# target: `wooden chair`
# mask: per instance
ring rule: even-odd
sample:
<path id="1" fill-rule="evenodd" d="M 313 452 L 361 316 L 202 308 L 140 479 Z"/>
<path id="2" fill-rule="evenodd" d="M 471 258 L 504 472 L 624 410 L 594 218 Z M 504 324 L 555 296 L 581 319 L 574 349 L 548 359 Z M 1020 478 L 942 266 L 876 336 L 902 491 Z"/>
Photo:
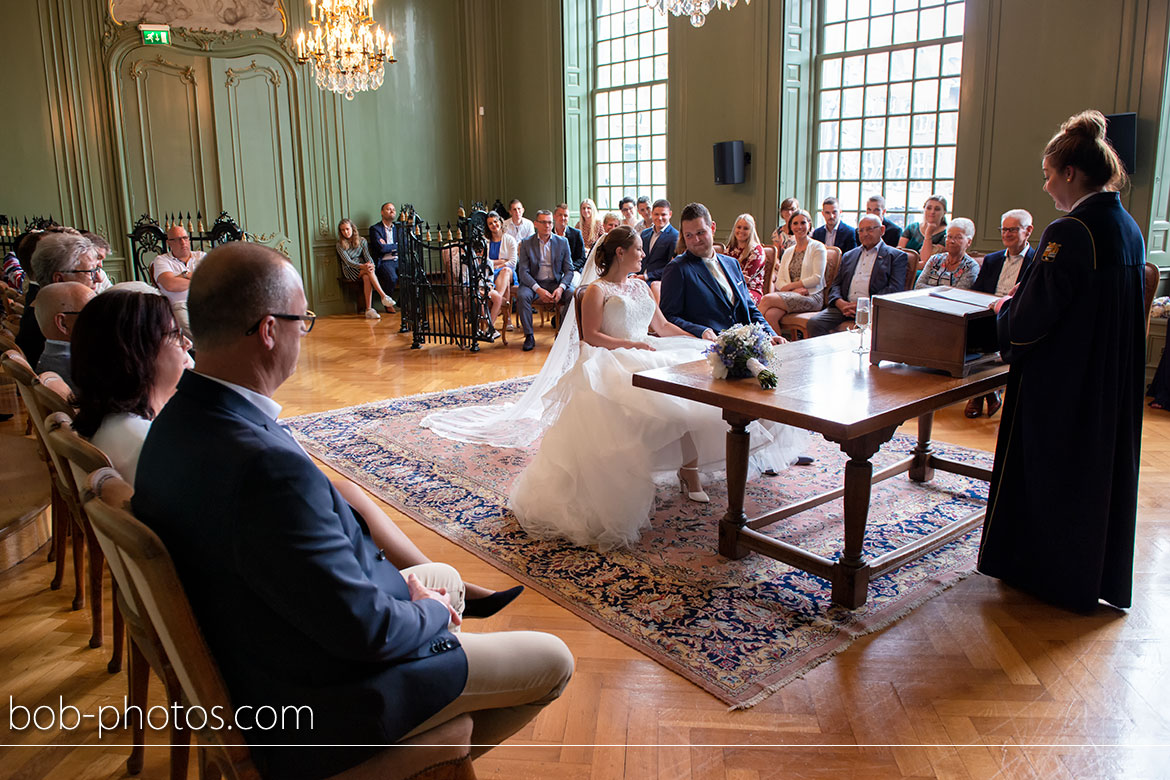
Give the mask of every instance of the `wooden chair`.
<path id="1" fill-rule="evenodd" d="M 916 282 L 921 262 L 920 256 L 918 251 L 909 249 L 902 250 L 907 254 L 908 258 L 907 269 L 907 275 L 905 283 L 904 290 L 911 290 Z"/>
<path id="2" fill-rule="evenodd" d="M 55 591 L 61 587 L 64 575 L 66 542 L 72 524 L 71 511 L 60 488 L 61 482 L 57 477 L 55 464 L 46 443 L 44 424 L 45 416 L 35 393 L 35 388 L 39 383 L 38 377 L 18 350 L 9 350 L 0 357 L 0 362 L 6 374 L 16 382 L 21 398 L 28 412 L 38 444 L 38 451 L 45 462 L 50 476 L 51 498 L 51 525 L 52 541 L 50 558 L 56 565 L 50 588 Z M 79 535 L 74 535 L 74 569 L 77 591 L 73 604 L 73 610 L 81 609 L 84 604 L 84 591 L 82 585 L 83 571 L 84 538 Z"/>
<path id="3" fill-rule="evenodd" d="M 66 482 L 71 494 L 71 500 L 77 508 L 88 547 L 89 578 L 89 594 L 92 624 L 91 647 L 101 646 L 103 639 L 103 577 L 105 569 L 104 555 L 93 534 L 92 527 L 85 513 L 81 492 L 87 475 L 101 468 L 112 467 L 110 460 L 101 450 L 83 438 L 74 430 L 72 417 L 65 411 L 54 411 L 47 416 L 45 423 L 47 445 L 66 469 Z M 112 656 L 107 668 L 110 673 L 120 672 L 124 633 L 122 617 L 115 596 L 112 617 L 113 647 Z M 35 389 L 40 396 L 50 392 L 43 383 Z"/>
<path id="4" fill-rule="evenodd" d="M 781 322 L 782 335 L 797 340 L 808 338 L 808 322 L 819 312 L 802 312 L 785 315 Z M 840 268 L 842 253 L 838 247 L 826 247 L 826 267 L 824 276 L 823 299 L 825 303 L 821 309 L 827 308 L 828 292 L 832 285 L 836 281 Z"/>
<path id="5" fill-rule="evenodd" d="M 770 245 L 764 248 L 765 263 L 764 272 L 764 288 L 765 294 L 772 292 L 772 286 L 773 276 L 777 259 L 775 248 Z"/>
<path id="6" fill-rule="evenodd" d="M 147 627 L 153 634 L 151 652 L 156 653 L 180 692 L 185 707 L 201 706 L 205 712 L 233 712 L 225 684 L 205 642 L 167 550 L 156 534 L 132 516 L 127 505 L 132 491 L 113 469 L 102 469 L 90 475 L 87 483 L 85 509 L 91 518 L 96 536 L 110 563 L 125 608 L 127 626 Z M 475 780 L 469 756 L 472 720 L 464 715 L 383 751 L 368 761 L 336 776 L 337 780 L 364 778 L 435 780 Z M 209 729 L 205 726 L 191 730 L 200 742 L 197 750 L 200 777 L 254 780 L 260 778 L 238 729 Z"/>

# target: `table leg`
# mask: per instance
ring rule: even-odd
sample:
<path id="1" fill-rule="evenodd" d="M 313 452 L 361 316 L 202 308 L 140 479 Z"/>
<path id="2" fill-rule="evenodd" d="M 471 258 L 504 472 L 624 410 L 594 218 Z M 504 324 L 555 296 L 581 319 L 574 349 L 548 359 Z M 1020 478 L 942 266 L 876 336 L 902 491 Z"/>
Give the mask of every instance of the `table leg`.
<path id="1" fill-rule="evenodd" d="M 930 466 L 930 459 L 933 453 L 931 445 L 931 440 L 933 421 L 933 411 L 918 417 L 918 442 L 913 451 L 914 459 L 909 471 L 909 477 L 912 481 L 921 482 L 931 481 L 934 475 L 934 468 Z"/>
<path id="2" fill-rule="evenodd" d="M 724 557 L 735 560 L 746 556 L 749 551 L 738 543 L 739 534 L 748 519 L 744 511 L 744 500 L 746 488 L 750 442 L 750 436 L 746 428 L 753 420 L 725 410 L 724 417 L 731 427 L 726 436 L 726 464 L 728 499 L 728 511 L 719 523 L 719 553 Z"/>
<path id="3" fill-rule="evenodd" d="M 862 553 L 870 501 L 873 467 L 870 459 L 896 431 L 896 425 L 850 440 L 840 442 L 842 449 L 850 458 L 844 469 L 844 549 L 834 569 L 832 584 L 832 602 L 851 609 L 863 606 L 867 598 L 869 578 L 869 570 Z"/>

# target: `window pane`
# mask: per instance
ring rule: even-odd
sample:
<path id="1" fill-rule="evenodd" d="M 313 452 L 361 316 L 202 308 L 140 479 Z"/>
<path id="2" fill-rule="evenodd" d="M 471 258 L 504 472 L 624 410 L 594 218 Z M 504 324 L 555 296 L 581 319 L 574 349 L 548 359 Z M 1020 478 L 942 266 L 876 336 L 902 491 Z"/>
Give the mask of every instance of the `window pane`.
<path id="1" fill-rule="evenodd" d="M 905 214 L 907 200 L 906 185 L 904 181 L 888 181 L 885 186 L 883 193 L 887 203 L 887 209 L 900 213 L 902 216 L 902 223 L 904 227 L 910 221 Z"/>
<path id="2" fill-rule="evenodd" d="M 957 140 L 957 113 L 944 113 L 939 115 L 938 122 L 938 144 L 955 144 Z"/>
<path id="3" fill-rule="evenodd" d="M 666 88 L 665 84 L 656 84 L 651 87 L 651 104 L 652 108 L 664 108 L 666 104 Z"/>
<path id="4" fill-rule="evenodd" d="M 837 169 L 837 154 L 831 152 L 827 153 L 823 152 L 818 155 L 817 177 L 822 180 L 838 178 Z"/>
<path id="5" fill-rule="evenodd" d="M 915 78 L 929 78 L 939 76 L 939 65 L 940 47 L 936 45 L 934 46 L 926 46 L 918 48 L 916 52 L 915 65 Z"/>
<path id="6" fill-rule="evenodd" d="M 884 154 L 880 151 L 864 151 L 862 158 L 862 177 L 868 181 L 880 180 L 883 174 L 884 164 Z M 873 186 L 872 184 L 869 188 L 876 191 L 880 190 L 880 186 Z"/>
<path id="7" fill-rule="evenodd" d="M 852 20 L 866 18 L 869 14 L 869 0 L 848 0 L 847 9 L 847 18 Z"/>
<path id="8" fill-rule="evenodd" d="M 894 43 L 897 44 L 914 42 L 918 39 L 917 34 L 917 13 L 912 12 L 896 14 L 894 18 Z"/>
<path id="9" fill-rule="evenodd" d="M 935 111 L 938 106 L 938 81 L 933 79 L 916 82 L 914 86 L 914 109 L 915 113 Z"/>
<path id="10" fill-rule="evenodd" d="M 944 10 L 941 8 L 931 8 L 933 9 L 922 10 L 919 15 L 919 40 L 927 40 L 942 37 L 944 29 Z"/>
<path id="11" fill-rule="evenodd" d="M 866 116 L 886 115 L 887 97 L 888 88 L 883 85 L 881 86 L 873 86 L 866 88 L 865 95 L 865 112 Z"/>
<path id="12" fill-rule="evenodd" d="M 934 174 L 934 150 L 930 149 L 924 150 L 916 149 L 911 151 L 911 159 L 910 174 L 911 178 L 932 178 Z"/>
<path id="13" fill-rule="evenodd" d="M 829 54 L 836 53 L 844 50 L 844 24 L 827 25 L 824 29 L 824 53 Z"/>
<path id="14" fill-rule="evenodd" d="M 849 120 L 841 122 L 841 147 L 844 149 L 856 149 L 860 147 L 862 124 L 861 120 Z"/>
<path id="15" fill-rule="evenodd" d="M 858 21 L 852 21 L 847 24 L 846 41 L 846 49 L 850 51 L 855 51 L 867 48 L 868 38 L 868 29 L 869 25 L 867 20 L 860 20 Z"/>
<path id="16" fill-rule="evenodd" d="M 820 122 L 819 148 L 824 149 L 834 149 L 838 148 L 839 142 L 839 126 L 837 122 Z"/>
<path id="17" fill-rule="evenodd" d="M 889 54 L 884 52 L 869 55 L 866 59 L 867 65 L 866 81 L 871 84 L 876 83 L 883 83 L 888 80 L 889 66 Z"/>
<path id="18" fill-rule="evenodd" d="M 959 78 L 943 79 L 940 85 L 939 108 L 945 110 L 959 108 L 960 88 L 960 82 Z"/>
<path id="19" fill-rule="evenodd" d="M 837 90 L 826 90 L 821 92 L 821 106 L 820 119 L 835 119 L 840 117 L 840 92 Z"/>
<path id="20" fill-rule="evenodd" d="M 889 89 L 889 112 L 892 114 L 905 114 L 910 112 L 911 106 L 912 85 L 909 83 L 901 83 L 897 84 L 892 84 Z"/>
<path id="21" fill-rule="evenodd" d="M 843 90 L 842 97 L 842 116 L 847 117 L 862 117 L 863 109 L 864 88 L 859 87 Z"/>
<path id="22" fill-rule="evenodd" d="M 953 179 L 955 171 L 955 147 L 939 147 L 935 169 L 935 175 L 942 178 L 949 179 Z"/>
<path id="23" fill-rule="evenodd" d="M 596 144 L 596 162 L 601 163 L 608 162 L 608 143 L 605 141 L 598 141 Z"/>
<path id="24" fill-rule="evenodd" d="M 942 47 L 942 64 L 941 69 L 942 75 L 957 75 L 961 72 L 962 49 L 962 42 L 947 44 Z"/>
<path id="25" fill-rule="evenodd" d="M 841 87 L 842 69 L 842 60 L 838 58 L 826 59 L 822 64 L 821 89 Z"/>
<path id="26" fill-rule="evenodd" d="M 965 8 L 964 3 L 955 3 L 947 7 L 946 12 L 945 35 L 949 37 L 962 35 L 963 32 Z"/>
<path id="27" fill-rule="evenodd" d="M 863 128 L 864 137 L 863 144 L 866 148 L 879 148 L 884 146 L 886 125 L 886 118 L 873 118 L 865 120 Z"/>
<path id="28" fill-rule="evenodd" d="M 845 59 L 844 63 L 843 82 L 844 86 L 859 86 L 865 82 L 865 56 L 853 56 Z"/>
<path id="29" fill-rule="evenodd" d="M 888 46 L 892 41 L 893 29 L 893 16 L 887 15 L 873 19 L 870 28 L 870 47 Z"/>
<path id="30" fill-rule="evenodd" d="M 891 13 L 893 9 L 893 4 L 892 0 L 871 0 L 870 9 L 870 13 L 874 16 Z"/>
<path id="31" fill-rule="evenodd" d="M 890 76 L 891 81 L 903 81 L 913 78 L 913 70 L 914 54 L 912 50 L 901 50 L 891 53 Z"/>
<path id="32" fill-rule="evenodd" d="M 855 151 L 850 152 L 842 152 L 840 155 L 840 178 L 855 179 L 860 177 L 860 153 Z"/>
<path id="33" fill-rule="evenodd" d="M 913 117 L 912 124 L 912 145 L 917 146 L 933 146 L 936 142 L 935 135 L 936 121 L 936 117 L 933 113 L 926 115 L 917 115 Z"/>
<path id="34" fill-rule="evenodd" d="M 908 149 L 892 149 L 886 152 L 886 170 L 885 175 L 887 179 L 903 179 L 907 178 L 908 172 Z"/>
<path id="35" fill-rule="evenodd" d="M 825 23 L 827 24 L 844 20 L 846 13 L 846 4 L 845 0 L 828 0 L 825 4 Z"/>
<path id="36" fill-rule="evenodd" d="M 892 117 L 888 120 L 888 137 L 887 141 L 890 146 L 908 146 L 910 137 L 910 119 L 907 115 L 906 116 Z"/>

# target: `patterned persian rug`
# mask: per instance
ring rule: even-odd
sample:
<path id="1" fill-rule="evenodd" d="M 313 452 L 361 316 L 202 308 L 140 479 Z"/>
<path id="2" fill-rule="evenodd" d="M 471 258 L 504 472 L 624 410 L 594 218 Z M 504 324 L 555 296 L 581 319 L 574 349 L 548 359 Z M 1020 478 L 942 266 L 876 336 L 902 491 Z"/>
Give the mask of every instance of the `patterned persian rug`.
<path id="1" fill-rule="evenodd" d="M 652 526 L 633 549 L 604 553 L 562 542 L 530 540 L 507 509 L 509 487 L 540 444 L 527 449 L 505 449 L 451 442 L 417 426 L 431 409 L 506 402 L 522 393 L 530 380 L 518 379 L 438 393 L 390 400 L 285 420 L 308 451 L 390 504 L 735 707 L 749 707 L 846 647 L 856 638 L 886 626 L 973 572 L 979 529 L 924 558 L 873 581 L 866 605 L 854 611 L 831 605 L 829 582 L 756 554 L 732 562 L 717 555 L 717 521 L 726 507 L 725 481 L 708 478 L 709 506 L 686 501 L 675 485 L 659 487 Z M 930 484 L 917 486 L 903 474 L 874 487 L 864 554 L 875 556 L 986 505 L 987 489 L 984 482 L 940 472 Z M 816 458 L 814 465 L 748 481 L 747 515 L 839 487 L 846 458 L 836 446 L 810 434 L 806 452 Z M 840 499 L 766 529 L 770 534 L 835 560 L 843 547 Z M 914 441 L 899 434 L 874 457 L 875 470 L 909 453 Z M 991 467 L 991 453 L 935 444 L 939 455 Z"/>

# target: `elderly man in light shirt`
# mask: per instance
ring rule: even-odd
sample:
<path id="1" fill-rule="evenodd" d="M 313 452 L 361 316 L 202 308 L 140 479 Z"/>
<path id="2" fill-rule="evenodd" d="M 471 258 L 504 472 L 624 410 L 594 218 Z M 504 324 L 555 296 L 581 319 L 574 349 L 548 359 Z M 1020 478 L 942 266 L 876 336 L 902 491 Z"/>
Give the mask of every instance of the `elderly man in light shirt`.
<path id="1" fill-rule="evenodd" d="M 1033 228 L 1032 214 L 1023 209 L 1012 209 L 1001 215 L 1001 238 L 1004 249 L 985 256 L 972 290 L 1000 296 L 1011 294 L 1024 272 L 1033 262 L 1036 250 L 1027 243 Z M 974 418 L 981 416 L 985 402 L 989 417 L 995 414 L 1003 404 L 1000 390 L 986 395 L 971 399 L 967 402 L 964 412 L 967 417 Z"/>
<path id="2" fill-rule="evenodd" d="M 186 336 L 190 339 L 190 327 L 187 309 L 187 299 L 191 275 L 206 253 L 202 251 L 192 251 L 189 234 L 182 225 L 174 225 L 167 230 L 167 242 L 168 252 L 157 256 L 152 265 L 152 275 L 161 292 L 170 301 L 176 322 Z"/>
<path id="3" fill-rule="evenodd" d="M 882 241 L 884 227 L 880 217 L 868 214 L 861 218 L 857 231 L 861 244 L 843 255 L 839 272 L 827 296 L 827 308 L 809 319 L 808 330 L 810 336 L 819 336 L 832 332 L 845 322 L 854 318 L 859 298 L 902 291 L 906 282 L 908 258 L 904 251 L 889 246 Z"/>

